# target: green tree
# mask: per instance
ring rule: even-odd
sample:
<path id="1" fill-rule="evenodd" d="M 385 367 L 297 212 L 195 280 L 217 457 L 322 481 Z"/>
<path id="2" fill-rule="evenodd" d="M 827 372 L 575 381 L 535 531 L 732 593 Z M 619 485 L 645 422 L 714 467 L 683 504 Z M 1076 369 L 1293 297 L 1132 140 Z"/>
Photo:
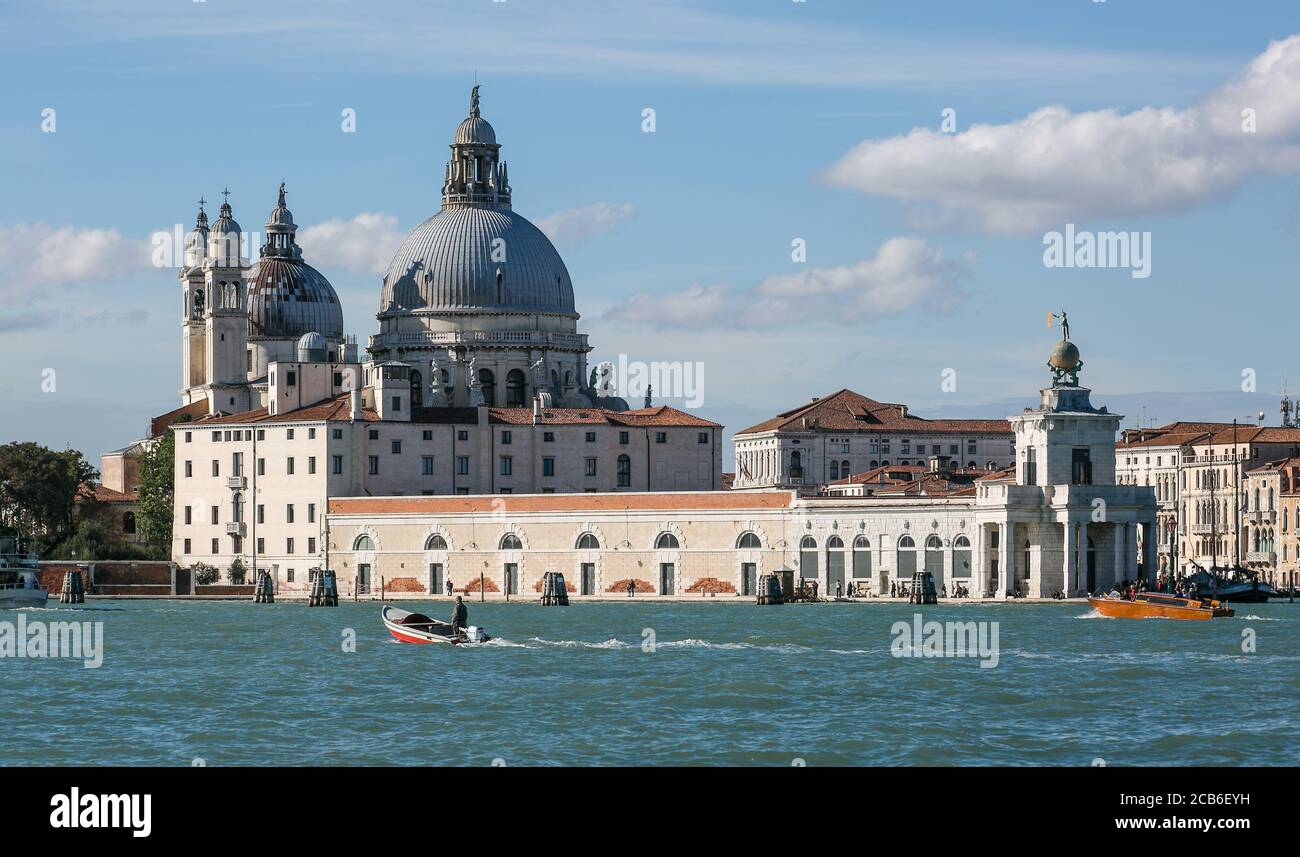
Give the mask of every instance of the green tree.
<path id="1" fill-rule="evenodd" d="M 93 486 L 100 475 L 77 450 L 55 451 L 31 442 L 15 442 L 0 446 L 0 521 L 20 535 L 31 540 L 38 551 L 45 553 L 71 535 L 75 525 L 74 513 L 78 502 L 94 503 Z"/>
<path id="2" fill-rule="evenodd" d="M 137 523 L 140 533 L 151 549 L 151 553 L 160 558 L 170 557 L 173 534 L 175 465 L 174 460 L 174 433 L 166 430 L 161 439 L 142 455 L 139 466 L 138 500 L 140 507 Z M 174 422 L 186 422 L 192 418 L 188 415 L 183 415 Z"/>

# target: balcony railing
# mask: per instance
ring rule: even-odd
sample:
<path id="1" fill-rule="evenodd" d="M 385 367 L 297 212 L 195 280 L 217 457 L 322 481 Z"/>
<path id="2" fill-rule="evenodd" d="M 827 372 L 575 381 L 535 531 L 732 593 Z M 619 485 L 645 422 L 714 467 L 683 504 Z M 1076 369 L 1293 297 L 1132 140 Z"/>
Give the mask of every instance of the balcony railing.
<path id="1" fill-rule="evenodd" d="M 1251 551 L 1246 553 L 1245 559 L 1248 564 L 1262 564 L 1272 566 L 1276 564 L 1276 553 L 1271 551 Z"/>
<path id="2" fill-rule="evenodd" d="M 243 490 L 246 486 L 246 477 L 242 476 L 232 476 L 227 478 L 227 487 L 231 489 L 236 489 Z"/>
<path id="3" fill-rule="evenodd" d="M 246 526 L 244 522 L 226 522 L 226 531 L 227 535 L 244 537 L 246 530 Z"/>

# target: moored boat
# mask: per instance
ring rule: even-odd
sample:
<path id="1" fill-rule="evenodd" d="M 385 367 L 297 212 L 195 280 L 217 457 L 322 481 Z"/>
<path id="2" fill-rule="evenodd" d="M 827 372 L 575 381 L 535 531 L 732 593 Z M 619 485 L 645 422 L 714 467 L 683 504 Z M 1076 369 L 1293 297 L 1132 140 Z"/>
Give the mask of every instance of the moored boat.
<path id="1" fill-rule="evenodd" d="M 454 645 L 486 642 L 492 638 L 481 628 L 476 626 L 468 626 L 455 633 L 451 624 L 434 619 L 424 614 L 407 611 L 386 604 L 381 610 L 381 618 L 392 636 L 400 642 L 417 644 L 444 643 Z"/>
<path id="2" fill-rule="evenodd" d="M 33 554 L 20 552 L 18 542 L 13 539 L 0 539 L 0 609 L 17 609 L 45 607 L 48 597 L 48 591 L 40 584 L 38 576 L 38 558 Z"/>
<path id="3" fill-rule="evenodd" d="M 1105 596 L 1088 598 L 1089 604 L 1104 616 L 1112 618 L 1161 618 L 1195 620 L 1232 617 L 1236 612 L 1217 600 L 1188 598 L 1166 594 L 1145 592 L 1137 594 L 1132 601 L 1115 593 Z"/>

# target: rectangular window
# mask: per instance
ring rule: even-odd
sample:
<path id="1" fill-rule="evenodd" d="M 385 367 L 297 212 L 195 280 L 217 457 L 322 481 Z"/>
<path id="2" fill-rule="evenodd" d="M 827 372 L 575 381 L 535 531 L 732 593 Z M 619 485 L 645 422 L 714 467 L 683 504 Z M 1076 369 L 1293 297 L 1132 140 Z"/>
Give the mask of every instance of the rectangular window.
<path id="1" fill-rule="evenodd" d="M 316 439 L 316 428 L 308 428 L 308 439 Z"/>
<path id="2" fill-rule="evenodd" d="M 265 458 L 258 458 L 257 463 L 257 475 L 261 476 L 265 475 Z"/>
<path id="3" fill-rule="evenodd" d="M 544 431 L 543 441 L 549 443 L 554 442 L 555 438 L 554 432 L 548 431 Z"/>
<path id="4" fill-rule="evenodd" d="M 468 475 L 470 467 L 470 460 L 468 456 L 457 456 L 456 469 L 457 475 Z"/>
<path id="5" fill-rule="evenodd" d="M 258 524 L 264 524 L 265 520 L 265 508 L 263 504 L 258 504 L 256 507 L 256 520 Z"/>
<path id="6" fill-rule="evenodd" d="M 597 459 L 592 457 L 585 458 L 585 475 L 589 477 L 593 477 L 597 475 Z"/>
<path id="7" fill-rule="evenodd" d="M 288 370 L 286 373 L 286 384 L 288 387 L 292 387 L 296 386 L 296 371 L 292 370 Z M 292 430 L 290 430 L 290 439 L 292 439 Z"/>
<path id="8" fill-rule="evenodd" d="M 378 475 L 379 471 L 379 457 L 373 455 L 368 457 L 369 465 L 369 475 Z"/>
<path id="9" fill-rule="evenodd" d="M 433 440 L 433 432 L 430 430 L 422 430 L 422 440 L 427 442 Z"/>
<path id="10" fill-rule="evenodd" d="M 393 395 L 391 398 L 391 410 L 395 413 L 401 411 L 401 397 L 397 395 Z"/>
<path id="11" fill-rule="evenodd" d="M 210 510 L 210 523 L 215 525 L 219 523 L 219 506 L 213 505 Z"/>
<path id="12" fill-rule="evenodd" d="M 316 554 L 316 539 L 313 537 L 308 537 L 308 554 Z"/>
<path id="13" fill-rule="evenodd" d="M 619 431 L 619 445 L 628 445 L 630 441 L 629 432 L 627 431 Z"/>
<path id="14" fill-rule="evenodd" d="M 553 457 L 544 457 L 542 460 L 542 475 L 545 477 L 550 477 L 554 476 L 555 460 Z"/>
<path id="15" fill-rule="evenodd" d="M 655 442 L 658 444 L 665 444 L 667 441 L 667 433 L 661 431 L 655 433 Z"/>
<path id="16" fill-rule="evenodd" d="M 212 460 L 212 477 L 219 477 L 220 473 L 219 460 Z"/>
<path id="17" fill-rule="evenodd" d="M 294 569 L 291 568 L 286 570 L 286 583 L 294 583 L 295 574 Z M 315 541 L 310 539 L 309 539 L 309 544 Z M 313 550 L 308 552 L 314 552 Z"/>
<path id="18" fill-rule="evenodd" d="M 261 441 L 265 439 L 265 430 L 257 430 L 256 435 L 257 433 L 257 440 Z"/>
<path id="19" fill-rule="evenodd" d="M 457 441 L 468 441 L 469 437 L 468 430 L 457 430 Z"/>
<path id="20" fill-rule="evenodd" d="M 500 475 L 504 476 L 508 476 L 512 475 L 512 456 L 500 456 Z"/>
<path id="21" fill-rule="evenodd" d="M 332 473 L 335 475 L 341 475 L 343 471 L 343 456 L 339 455 L 332 455 Z"/>
<path id="22" fill-rule="evenodd" d="M 379 434 L 378 430 L 371 429 L 368 433 L 369 440 L 379 440 Z"/>
<path id="23" fill-rule="evenodd" d="M 286 539 L 286 554 L 290 554 L 290 555 L 294 553 L 294 538 L 291 537 Z"/>
<path id="24" fill-rule="evenodd" d="M 215 555 L 220 552 L 219 539 L 213 538 L 210 545 L 211 549 L 210 553 Z"/>
<path id="25" fill-rule="evenodd" d="M 184 434 L 184 443 L 192 443 L 192 432 L 186 431 Z"/>
<path id="26" fill-rule="evenodd" d="M 187 555 L 191 553 L 191 539 L 185 539 L 183 543 L 183 553 Z"/>
<path id="27" fill-rule="evenodd" d="M 1072 484 L 1079 485 L 1092 485 L 1092 475 L 1090 457 L 1090 449 L 1086 448 L 1073 448 L 1072 453 Z"/>
<path id="28" fill-rule="evenodd" d="M 422 456 L 422 475 L 427 476 L 433 475 L 434 471 L 434 456 Z"/>
<path id="29" fill-rule="evenodd" d="M 457 487 L 455 491 L 457 495 L 469 495 L 469 488 L 463 486 L 461 487 Z"/>
<path id="30" fill-rule="evenodd" d="M 1029 446 L 1026 450 L 1025 475 L 1025 484 L 1037 484 L 1036 479 L 1036 448 Z"/>
<path id="31" fill-rule="evenodd" d="M 699 432 L 697 438 L 697 444 L 709 444 L 709 432 Z"/>
<path id="32" fill-rule="evenodd" d="M 191 459 L 184 462 L 184 476 L 188 478 L 192 477 L 192 472 L 193 472 Z"/>
<path id="33" fill-rule="evenodd" d="M 286 431 L 286 440 L 293 440 L 295 437 L 295 430 L 292 428 L 288 428 Z"/>
<path id="34" fill-rule="evenodd" d="M 596 432 L 592 431 L 585 432 L 585 442 L 590 443 L 595 443 L 597 438 L 596 436 Z"/>
<path id="35" fill-rule="evenodd" d="M 256 541 L 256 552 L 260 555 L 265 553 L 265 539 L 259 537 Z"/>
<path id="36" fill-rule="evenodd" d="M 184 524 L 189 526 L 192 522 L 192 507 L 188 505 L 184 507 Z"/>
<path id="37" fill-rule="evenodd" d="M 333 373 L 333 385 L 336 389 L 342 387 L 343 383 L 343 374 L 337 371 Z"/>
<path id="38" fill-rule="evenodd" d="M 316 456 L 308 456 L 308 474 L 316 474 Z"/>
<path id="39" fill-rule="evenodd" d="M 295 462 L 293 457 L 289 457 L 287 460 L 287 464 L 286 471 L 287 475 L 294 475 L 295 471 Z"/>
<path id="40" fill-rule="evenodd" d="M 309 503 L 307 509 L 308 507 L 308 515 L 307 519 L 309 523 L 316 523 L 316 505 L 313 503 Z"/>
<path id="41" fill-rule="evenodd" d="M 212 442 L 220 442 L 222 434 L 220 430 L 212 432 Z"/>
<path id="42" fill-rule="evenodd" d="M 400 439 L 396 439 L 391 441 L 391 453 L 395 455 L 401 454 L 402 448 L 402 443 Z"/>
<path id="43" fill-rule="evenodd" d="M 500 443 L 503 445 L 508 445 L 512 443 L 512 433 L 508 430 L 502 430 L 500 434 Z"/>
<path id="44" fill-rule="evenodd" d="M 294 523 L 294 504 L 286 504 L 286 523 L 290 524 Z"/>
<path id="45" fill-rule="evenodd" d="M 976 454 L 977 444 L 976 439 L 967 439 L 967 453 L 971 455 Z"/>
<path id="46" fill-rule="evenodd" d="M 332 429 L 332 438 L 335 440 L 341 440 L 343 436 L 343 432 L 342 429 L 335 428 L 337 429 Z"/>

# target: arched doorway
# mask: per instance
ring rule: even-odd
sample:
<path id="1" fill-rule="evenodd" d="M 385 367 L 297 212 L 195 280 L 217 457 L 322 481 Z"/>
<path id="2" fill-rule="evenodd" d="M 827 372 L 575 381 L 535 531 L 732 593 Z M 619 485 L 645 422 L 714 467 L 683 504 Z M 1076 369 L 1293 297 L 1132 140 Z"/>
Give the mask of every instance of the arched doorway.
<path id="1" fill-rule="evenodd" d="M 946 584 L 943 578 L 943 549 L 942 540 L 936 534 L 932 534 L 927 537 L 925 545 L 925 565 L 924 570 L 932 575 L 937 591 Z"/>
<path id="2" fill-rule="evenodd" d="M 853 577 L 855 581 L 855 589 L 869 584 L 872 568 L 872 561 L 870 540 L 864 535 L 860 535 L 854 540 L 853 555 Z"/>
<path id="3" fill-rule="evenodd" d="M 964 535 L 959 535 L 954 539 L 953 546 L 953 579 L 970 579 L 972 572 L 972 553 L 970 539 Z"/>
<path id="4" fill-rule="evenodd" d="M 421 373 L 413 369 L 410 374 L 410 400 L 412 408 L 418 408 L 423 406 L 423 385 Z"/>
<path id="5" fill-rule="evenodd" d="M 478 371 L 480 388 L 486 405 L 491 406 L 496 406 L 496 394 L 495 375 L 491 370 L 484 368 Z"/>
<path id="6" fill-rule="evenodd" d="M 826 593 L 831 596 L 842 590 L 845 583 L 845 556 L 843 539 L 836 535 L 832 535 L 827 541 L 827 563 L 828 575 Z"/>
<path id="7" fill-rule="evenodd" d="M 897 580 L 901 583 L 909 583 L 917 568 L 916 544 L 910 535 L 903 535 L 897 543 Z"/>
<path id="8" fill-rule="evenodd" d="M 800 544 L 800 555 L 799 566 L 801 579 L 814 579 L 818 578 L 817 546 L 815 538 L 811 536 L 804 536 Z"/>

